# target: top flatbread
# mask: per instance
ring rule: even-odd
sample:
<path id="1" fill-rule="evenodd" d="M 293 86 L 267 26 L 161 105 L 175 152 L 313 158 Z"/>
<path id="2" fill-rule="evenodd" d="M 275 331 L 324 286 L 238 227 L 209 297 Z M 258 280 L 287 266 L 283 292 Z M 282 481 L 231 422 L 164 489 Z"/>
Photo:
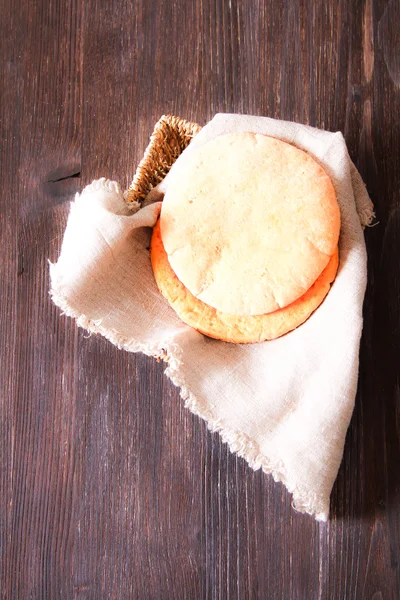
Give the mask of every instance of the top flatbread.
<path id="1" fill-rule="evenodd" d="M 268 313 L 291 304 L 307 291 L 326 267 L 337 246 L 340 226 L 340 215 L 334 188 L 329 177 L 312 157 L 292 145 L 264 135 L 249 133 L 223 135 L 192 151 L 182 169 L 176 168 L 171 174 L 161 213 L 161 237 L 172 268 L 180 280 L 194 296 L 218 310 L 238 315 L 252 315 Z"/>

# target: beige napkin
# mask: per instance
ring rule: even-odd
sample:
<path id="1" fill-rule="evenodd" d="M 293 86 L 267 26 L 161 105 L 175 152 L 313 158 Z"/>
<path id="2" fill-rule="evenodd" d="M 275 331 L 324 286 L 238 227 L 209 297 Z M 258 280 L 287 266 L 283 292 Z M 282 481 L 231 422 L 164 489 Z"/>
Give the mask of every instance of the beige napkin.
<path id="1" fill-rule="evenodd" d="M 357 385 L 359 345 L 362 327 L 362 308 L 366 282 L 366 253 L 362 226 L 369 224 L 373 217 L 373 207 L 360 177 L 350 159 L 342 133 L 330 133 L 297 124 L 258 117 L 219 114 L 204 127 L 174 165 L 173 169 L 181 169 L 191 149 L 221 134 L 238 131 L 253 131 L 278 137 L 310 152 L 328 172 L 335 186 L 341 208 L 340 267 L 336 280 L 325 301 L 304 325 L 280 339 L 253 345 L 234 345 L 210 339 L 183 324 L 159 293 L 152 274 L 148 249 L 151 232 L 160 210 L 160 201 L 129 210 L 118 184 L 102 179 L 87 187 L 72 205 L 58 263 L 51 265 L 51 294 L 55 303 L 87 330 L 100 333 L 119 347 L 134 352 L 139 351 L 168 361 L 167 376 L 179 387 L 186 406 L 207 421 L 210 429 L 218 432 L 233 451 L 244 457 L 253 469 L 261 468 L 283 483 L 292 494 L 294 509 L 314 515 L 318 520 L 326 520 L 329 512 L 329 497 L 341 461 L 346 433 L 352 413 Z M 168 176 L 159 187 L 158 195 L 168 183 Z M 154 201 L 157 191 L 150 194 Z"/>

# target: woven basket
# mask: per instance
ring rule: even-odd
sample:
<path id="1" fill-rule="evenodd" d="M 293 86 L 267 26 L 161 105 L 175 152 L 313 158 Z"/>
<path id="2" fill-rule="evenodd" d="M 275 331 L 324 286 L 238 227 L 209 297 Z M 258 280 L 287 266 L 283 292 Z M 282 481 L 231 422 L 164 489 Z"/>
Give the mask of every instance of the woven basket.
<path id="1" fill-rule="evenodd" d="M 200 131 L 201 127 L 197 123 L 189 122 L 176 116 L 168 115 L 164 115 L 158 121 L 150 138 L 150 142 L 138 167 L 131 184 L 126 193 L 126 201 L 128 204 L 137 203 L 141 204 L 151 189 L 157 185 L 166 175 L 178 157 L 189 144 L 194 136 Z"/>

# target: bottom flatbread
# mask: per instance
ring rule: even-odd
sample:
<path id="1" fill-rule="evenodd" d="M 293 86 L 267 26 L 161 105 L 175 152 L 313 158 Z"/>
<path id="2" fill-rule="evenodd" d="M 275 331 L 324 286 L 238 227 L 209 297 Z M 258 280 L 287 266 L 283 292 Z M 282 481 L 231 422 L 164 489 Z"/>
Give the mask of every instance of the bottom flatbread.
<path id="1" fill-rule="evenodd" d="M 170 264 L 161 237 L 159 219 L 154 227 L 151 242 L 151 262 L 156 282 L 160 291 L 183 322 L 210 337 L 232 343 L 252 343 L 275 339 L 293 330 L 306 321 L 322 302 L 328 293 L 337 273 L 339 258 L 337 249 L 330 259 L 328 265 L 307 292 L 297 300 L 286 307 L 267 314 L 247 316 L 243 316 L 225 313 L 217 310 L 198 299 L 185 287 L 175 274 Z"/>

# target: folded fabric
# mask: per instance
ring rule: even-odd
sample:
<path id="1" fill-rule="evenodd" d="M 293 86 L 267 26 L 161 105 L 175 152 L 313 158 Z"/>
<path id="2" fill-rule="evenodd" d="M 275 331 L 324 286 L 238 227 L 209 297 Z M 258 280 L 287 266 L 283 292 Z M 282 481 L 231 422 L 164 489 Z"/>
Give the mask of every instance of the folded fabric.
<path id="1" fill-rule="evenodd" d="M 338 274 L 329 294 L 317 311 L 299 328 L 276 340 L 250 345 L 231 344 L 208 338 L 182 323 L 159 292 L 154 280 L 148 250 L 151 231 L 159 215 L 162 197 L 168 184 L 168 177 L 150 194 L 144 206 L 128 205 L 118 184 L 102 179 L 94 182 L 78 195 L 72 205 L 58 262 L 50 266 L 52 298 L 65 314 L 74 317 L 79 325 L 92 332 L 100 333 L 120 348 L 164 359 L 168 364 L 166 374 L 178 387 L 187 407 L 206 420 L 210 429 L 219 432 L 226 443 L 255 469 L 261 468 L 283 483 L 292 494 L 294 509 L 314 515 L 319 521 L 328 519 L 330 493 L 341 462 L 346 432 L 351 418 L 357 386 L 359 345 L 362 328 L 362 307 L 366 284 L 366 254 L 363 229 L 373 219 L 373 207 L 359 174 L 350 159 L 342 133 L 330 133 L 298 124 L 259 117 L 219 114 L 200 131 L 174 164 L 173 170 L 184 168 L 185 161 L 191 150 L 222 134 L 249 131 L 277 137 L 310 153 L 328 173 L 335 187 L 341 212 L 340 263 Z"/>

